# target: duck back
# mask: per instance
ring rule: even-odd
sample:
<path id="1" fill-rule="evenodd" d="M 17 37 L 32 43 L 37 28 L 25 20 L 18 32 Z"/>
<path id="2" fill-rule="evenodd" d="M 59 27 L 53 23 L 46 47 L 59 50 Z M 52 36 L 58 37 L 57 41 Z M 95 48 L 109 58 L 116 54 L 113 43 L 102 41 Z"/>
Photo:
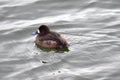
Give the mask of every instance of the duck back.
<path id="1" fill-rule="evenodd" d="M 59 48 L 60 46 L 60 48 L 67 47 L 67 43 L 63 40 L 59 33 L 53 32 L 48 33 L 47 35 L 41 36 L 39 40 L 42 41 L 50 40 L 55 41 L 56 41 L 57 45 L 58 46 L 55 46 Z"/>

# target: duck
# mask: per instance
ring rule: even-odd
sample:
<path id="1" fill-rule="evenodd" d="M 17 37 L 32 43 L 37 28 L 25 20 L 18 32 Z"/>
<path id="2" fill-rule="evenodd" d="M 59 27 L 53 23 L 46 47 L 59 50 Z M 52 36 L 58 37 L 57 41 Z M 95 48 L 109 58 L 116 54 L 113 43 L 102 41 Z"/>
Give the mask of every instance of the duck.
<path id="1" fill-rule="evenodd" d="M 55 48 L 53 49 L 67 48 L 68 47 L 68 43 L 64 36 L 54 31 L 50 30 L 48 26 L 46 25 L 43 25 L 39 26 L 38 30 L 34 33 L 37 34 L 35 42 L 38 46 L 45 48 Z"/>

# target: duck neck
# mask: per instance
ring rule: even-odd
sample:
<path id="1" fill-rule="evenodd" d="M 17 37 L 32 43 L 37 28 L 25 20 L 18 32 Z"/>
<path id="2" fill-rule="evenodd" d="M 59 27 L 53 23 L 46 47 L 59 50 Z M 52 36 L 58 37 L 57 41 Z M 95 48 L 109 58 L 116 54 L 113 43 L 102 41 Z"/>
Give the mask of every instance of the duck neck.
<path id="1" fill-rule="evenodd" d="M 46 32 L 44 31 L 39 34 L 40 36 L 44 36 L 50 33 L 51 32 Z"/>

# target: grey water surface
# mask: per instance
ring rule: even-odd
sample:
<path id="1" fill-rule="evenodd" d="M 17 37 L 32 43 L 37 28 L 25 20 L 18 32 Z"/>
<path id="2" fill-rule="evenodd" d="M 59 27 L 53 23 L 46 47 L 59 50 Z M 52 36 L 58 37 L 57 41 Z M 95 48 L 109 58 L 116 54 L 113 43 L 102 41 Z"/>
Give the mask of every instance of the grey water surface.
<path id="1" fill-rule="evenodd" d="M 120 0 L 0 0 L 0 80 L 120 80 Z M 65 36 L 69 44 L 69 52 L 60 53 L 52 51 L 48 52 L 43 51 L 37 48 L 34 43 L 36 36 L 32 35 L 32 32 L 37 30 L 38 27 L 43 24 L 49 25 L 50 29 L 54 31 L 58 32 Z"/>

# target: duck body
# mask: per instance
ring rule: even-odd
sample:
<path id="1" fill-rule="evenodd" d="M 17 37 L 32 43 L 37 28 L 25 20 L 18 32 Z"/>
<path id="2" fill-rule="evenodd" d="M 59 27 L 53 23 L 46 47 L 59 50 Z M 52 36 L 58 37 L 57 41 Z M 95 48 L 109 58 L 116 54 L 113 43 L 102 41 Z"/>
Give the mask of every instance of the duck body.
<path id="1" fill-rule="evenodd" d="M 61 35 L 55 32 L 51 32 L 47 34 L 42 36 L 38 34 L 36 37 L 36 39 L 35 43 L 40 46 L 46 48 L 66 48 L 68 44 L 65 38 Z"/>
<path id="2" fill-rule="evenodd" d="M 53 48 L 54 49 L 67 48 L 68 44 L 67 41 L 63 36 L 56 32 L 50 31 L 48 27 L 45 25 L 43 25 L 39 27 L 39 29 L 40 33 L 37 34 L 35 42 L 37 45 L 43 48 L 48 48 L 52 49 Z"/>

